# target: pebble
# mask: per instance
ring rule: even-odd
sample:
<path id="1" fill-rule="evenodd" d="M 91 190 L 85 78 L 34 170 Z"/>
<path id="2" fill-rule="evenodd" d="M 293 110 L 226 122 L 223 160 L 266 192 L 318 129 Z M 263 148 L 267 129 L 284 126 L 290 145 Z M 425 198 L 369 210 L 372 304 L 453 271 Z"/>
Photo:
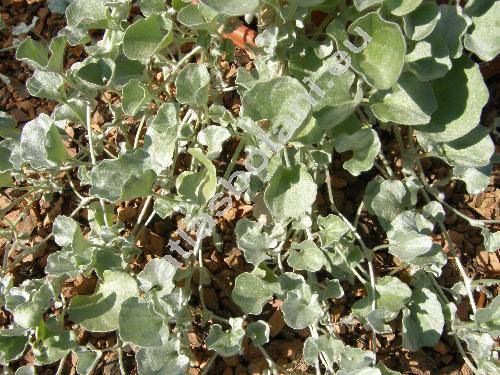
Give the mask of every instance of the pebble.
<path id="1" fill-rule="evenodd" d="M 231 367 L 235 367 L 240 363 L 238 354 L 233 356 L 227 357 L 223 357 L 223 360 L 226 365 Z"/>

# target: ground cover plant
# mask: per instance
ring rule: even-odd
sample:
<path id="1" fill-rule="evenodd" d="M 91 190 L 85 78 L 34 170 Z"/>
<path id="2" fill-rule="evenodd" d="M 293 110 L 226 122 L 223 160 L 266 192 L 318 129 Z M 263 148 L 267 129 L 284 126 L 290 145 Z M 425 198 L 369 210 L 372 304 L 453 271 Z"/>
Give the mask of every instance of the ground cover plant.
<path id="1" fill-rule="evenodd" d="M 25 122 L 9 108 L 0 113 L 0 183 L 4 194 L 0 205 L 2 249 L 0 360 L 5 373 L 26 374 L 38 373 L 205 374 L 368 374 L 429 373 L 497 374 L 500 299 L 497 295 L 498 267 L 490 278 L 472 267 L 462 233 L 468 231 L 489 260 L 499 255 L 498 206 L 488 214 L 465 211 L 449 198 L 456 186 L 473 196 L 493 193 L 499 120 L 484 115 L 490 95 L 480 68 L 500 53 L 500 3 L 484 0 L 439 3 L 432 0 L 140 0 L 48 0 L 49 11 L 64 16 L 64 26 L 47 40 L 32 30 L 38 22 L 0 25 L 12 40 L 1 52 L 15 51 L 15 58 L 30 68 L 25 90 L 51 107 L 49 113 L 36 112 Z M 427 371 L 402 368 L 392 353 L 423 353 L 427 350 L 442 351 L 453 368 L 444 371 L 446 359 Z M 300 342 L 296 359 L 277 353 L 273 340 Z M 12 78 L 3 73 L 0 77 L 8 88 Z M 115 367 L 104 366 L 115 358 Z"/>

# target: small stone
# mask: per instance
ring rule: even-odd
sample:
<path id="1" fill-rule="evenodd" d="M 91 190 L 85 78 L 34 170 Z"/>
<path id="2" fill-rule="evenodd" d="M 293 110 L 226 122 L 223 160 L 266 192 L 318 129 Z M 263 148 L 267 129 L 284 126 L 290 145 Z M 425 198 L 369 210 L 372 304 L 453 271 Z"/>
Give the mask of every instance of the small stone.
<path id="1" fill-rule="evenodd" d="M 248 371 L 253 375 L 260 375 L 264 373 L 264 370 L 268 368 L 268 366 L 267 361 L 263 358 L 259 358 L 251 361 L 248 366 Z"/>
<path id="2" fill-rule="evenodd" d="M 235 367 L 234 375 L 248 375 L 248 373 L 243 365 L 239 364 Z"/>
<path id="3" fill-rule="evenodd" d="M 340 189 L 346 186 L 347 186 L 347 182 L 343 179 L 339 177 L 332 177 L 331 180 L 332 186 L 337 189 Z"/>
<path id="4" fill-rule="evenodd" d="M 453 230 L 451 230 L 448 232 L 450 237 L 453 242 L 453 243 L 458 245 L 462 243 L 464 239 L 464 234 Z"/>
<path id="5" fill-rule="evenodd" d="M 440 341 L 432 348 L 436 351 L 443 356 L 447 354 L 448 353 L 450 349 L 449 348 L 446 344 L 441 341 Z"/>
<path id="6" fill-rule="evenodd" d="M 270 336 L 273 337 L 277 336 L 285 326 L 285 323 L 282 312 L 278 309 L 276 309 L 269 319 L 268 323 L 270 327 Z"/>
<path id="7" fill-rule="evenodd" d="M 123 222 L 130 222 L 134 220 L 137 216 L 138 212 L 137 208 L 131 206 L 127 206 L 129 207 L 118 208 L 118 219 Z"/>
<path id="8" fill-rule="evenodd" d="M 239 357 L 238 355 L 234 355 L 234 356 L 227 357 L 223 357 L 223 360 L 226 365 L 232 367 L 236 367 L 239 363 Z"/>

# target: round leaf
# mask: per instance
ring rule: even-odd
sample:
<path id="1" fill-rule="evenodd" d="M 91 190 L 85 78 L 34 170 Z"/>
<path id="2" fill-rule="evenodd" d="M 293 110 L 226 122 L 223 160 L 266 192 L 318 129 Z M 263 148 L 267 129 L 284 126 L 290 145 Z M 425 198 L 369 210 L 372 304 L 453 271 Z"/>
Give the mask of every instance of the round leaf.
<path id="1" fill-rule="evenodd" d="M 267 302 L 272 298 L 272 293 L 263 280 L 249 273 L 243 273 L 236 278 L 235 282 L 235 286 L 232 293 L 232 300 L 242 308 L 242 312 L 256 315 L 261 313 L 264 305 Z"/>
<path id="2" fill-rule="evenodd" d="M 443 78 L 432 81 L 432 87 L 437 100 L 438 107 L 437 111 L 433 113 L 429 124 L 418 128 L 427 138 L 439 142 L 446 142 L 454 140 L 463 136 L 468 133 L 479 124 L 482 110 L 488 101 L 489 93 L 481 74 L 478 66 L 467 57 L 463 57 L 454 61 L 452 69 Z"/>
<path id="3" fill-rule="evenodd" d="M 72 298 L 70 304 L 68 312 L 70 320 L 79 324 L 87 330 L 94 332 L 107 332 L 115 330 L 119 328 L 118 322 L 121 305 L 129 298 L 137 296 L 139 293 L 135 279 L 127 273 L 119 271 L 104 271 L 104 281 L 98 285 L 94 294 L 89 296 L 85 295 L 78 295 Z"/>
<path id="4" fill-rule="evenodd" d="M 260 0 L 242 0 L 238 1 L 230 0 L 201 0 L 201 4 L 202 3 L 221 14 L 229 15 L 234 16 L 238 16 L 243 15 L 247 13 L 253 13 L 257 8 L 259 6 Z"/>
<path id="5" fill-rule="evenodd" d="M 152 306 L 146 302 L 142 302 L 136 297 L 131 297 L 122 303 L 118 320 L 120 337 L 124 341 L 142 347 L 157 347 L 162 345 L 162 339 L 161 334 L 163 322 L 162 318 L 154 311 Z"/>
<path id="6" fill-rule="evenodd" d="M 123 38 L 123 50 L 126 56 L 132 60 L 147 60 L 157 52 L 168 45 L 172 39 L 171 23 L 165 24 L 161 16 L 154 13 L 147 18 L 138 20 L 128 27 Z"/>
<path id="7" fill-rule="evenodd" d="M 406 49 L 406 45 L 405 40 L 399 26 L 395 23 L 384 20 L 378 13 L 372 12 L 355 20 L 348 28 L 348 33 L 353 34 L 356 27 L 359 27 L 363 30 L 371 37 L 371 41 L 367 45 L 359 54 L 351 53 L 352 63 L 353 68 L 361 74 L 369 84 L 378 89 L 385 90 L 391 88 L 398 79 L 402 71 Z"/>
<path id="8" fill-rule="evenodd" d="M 430 85 L 424 82 L 419 82 L 413 74 L 404 73 L 398 81 L 397 85 L 393 88 L 392 93 L 387 94 L 381 101 L 374 103 L 371 107 L 375 115 L 380 121 L 387 122 L 392 122 L 405 125 L 421 125 L 429 123 L 432 113 L 436 111 L 437 107 L 436 99 Z"/>
<path id="9" fill-rule="evenodd" d="M 313 179 L 304 165 L 300 164 L 293 167 L 279 167 L 269 182 L 264 194 L 264 201 L 269 210 L 276 221 L 284 221 L 290 218 L 297 218 L 310 209 L 316 198 L 317 187 Z"/>

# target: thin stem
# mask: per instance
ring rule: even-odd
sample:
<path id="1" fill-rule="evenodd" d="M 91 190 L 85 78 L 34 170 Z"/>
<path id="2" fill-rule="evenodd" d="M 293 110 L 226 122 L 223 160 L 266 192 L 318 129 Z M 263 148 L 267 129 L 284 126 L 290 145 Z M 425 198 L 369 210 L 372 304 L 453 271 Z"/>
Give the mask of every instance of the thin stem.
<path id="1" fill-rule="evenodd" d="M 382 244 L 377 246 L 373 248 L 372 247 L 372 252 L 376 252 L 376 251 L 385 249 L 389 247 L 391 245 L 387 243 L 386 244 Z"/>
<path id="2" fill-rule="evenodd" d="M 287 167 L 289 168 L 291 166 L 288 154 L 286 147 L 284 148 L 283 149 L 284 158 L 286 166 Z"/>
<path id="3" fill-rule="evenodd" d="M 183 64 L 187 62 L 191 57 L 195 55 L 202 50 L 202 46 L 198 46 L 191 50 L 191 51 L 178 61 L 178 62 L 173 68 L 169 75 L 169 79 L 165 81 L 169 82 L 174 77 L 181 68 Z"/>
<path id="4" fill-rule="evenodd" d="M 443 306 L 446 306 L 449 302 L 441 287 L 433 275 L 427 272 L 423 272 L 431 282 L 432 285 L 438 296 L 438 298 Z M 472 371 L 475 374 L 479 375 L 477 368 L 472 364 L 464 350 L 461 342 L 454 331 L 451 331 L 453 337 L 457 348 L 466 363 Z"/>
<path id="5" fill-rule="evenodd" d="M 61 375 L 63 371 L 65 362 L 67 355 L 67 354 L 63 356 L 60 361 L 59 364 L 58 368 L 56 372 L 56 375 Z"/>
<path id="6" fill-rule="evenodd" d="M 382 162 L 386 170 L 388 175 L 389 175 L 390 179 L 394 179 L 395 174 L 394 173 L 388 161 L 383 153 L 383 151 L 381 150 L 378 155 Z"/>
<path id="7" fill-rule="evenodd" d="M 20 44 L 16 44 L 14 45 L 0 49 L 0 53 L 1 53 L 5 52 L 10 51 L 17 48 L 19 45 Z"/>
<path id="8" fill-rule="evenodd" d="M 148 196 L 139 215 L 137 222 L 135 226 L 132 231 L 132 232 L 131 236 L 136 237 L 142 227 L 141 224 L 153 199 L 153 196 Z"/>
<path id="9" fill-rule="evenodd" d="M 4 251 L 2 266 L 3 273 L 5 276 L 6 270 L 7 272 L 8 259 L 10 251 L 11 245 L 10 241 L 5 244 Z"/>
<path id="10" fill-rule="evenodd" d="M 370 280 L 371 294 L 371 309 L 373 312 L 376 308 L 376 300 L 375 275 L 372 260 L 372 254 L 361 237 L 358 233 L 356 229 L 344 215 L 339 211 L 335 205 L 333 198 L 333 193 L 331 185 L 331 178 L 330 173 L 328 168 L 329 167 L 325 168 L 326 176 L 326 181 L 330 203 L 332 211 L 336 212 L 339 216 L 349 228 L 361 245 L 367 262 Z M 372 329 L 372 339 L 373 343 L 372 348 L 374 355 L 374 365 L 376 362 L 376 332 Z"/>
<path id="11" fill-rule="evenodd" d="M 205 375 L 208 374 L 209 371 L 218 355 L 217 353 L 214 353 L 206 364 L 203 368 L 201 374 L 201 375 Z"/>
<path id="12" fill-rule="evenodd" d="M 223 176 L 223 179 L 227 180 L 230 175 L 232 172 L 241 152 L 244 148 L 245 147 L 245 143 L 243 139 L 240 139 L 240 140 L 236 149 L 233 154 L 227 169 L 226 170 Z"/>
<path id="13" fill-rule="evenodd" d="M 440 230 L 444 236 L 449 248 L 451 256 L 452 256 L 458 268 L 464 283 L 473 313 L 475 314 L 477 310 L 472 291 L 472 285 L 471 280 L 468 276 L 466 272 L 456 251 L 456 249 L 443 222 L 438 221 L 438 226 Z M 419 177 L 423 184 L 426 188 L 429 186 L 421 164 L 420 159 L 415 159 L 414 161 L 417 167 L 419 173 Z M 413 142 L 412 134 L 410 133 L 409 138 L 408 136 L 409 142 L 410 150 L 413 154 L 415 148 Z M 427 193 L 427 189 L 423 189 L 422 193 L 428 204 L 432 201 Z M 404 153 L 403 149 L 402 151 Z"/>
<path id="14" fill-rule="evenodd" d="M 258 347 L 261 352 L 265 358 L 267 362 L 272 374 L 274 375 L 278 375 L 278 367 L 263 347 L 259 345 Z"/>
<path id="15" fill-rule="evenodd" d="M 42 245 L 49 241 L 55 234 L 51 233 L 40 241 L 37 245 L 30 248 L 26 249 L 16 256 L 13 261 L 9 266 L 11 269 L 19 263 L 28 255 L 36 253 L 40 249 Z M 81 209 L 87 205 L 92 201 L 96 199 L 95 197 L 86 197 L 79 205 L 70 215 L 72 219 Z"/>
<path id="16" fill-rule="evenodd" d="M 121 347 L 119 346 L 117 349 L 117 351 L 119 363 L 120 374 L 122 375 L 126 375 L 126 372 L 124 367 L 123 356 L 123 351 Z"/>
<path id="17" fill-rule="evenodd" d="M 95 165 L 97 164 L 96 159 L 93 140 L 93 133 L 91 125 L 91 109 L 89 104 L 87 104 L 86 109 L 86 126 L 88 137 L 89 144 L 89 148 L 92 164 Z M 99 200 L 102 209 L 103 211 L 103 216 L 105 224 L 108 228 L 110 226 L 108 220 L 106 213 L 106 208 L 105 203 L 103 199 Z"/>
<path id="18" fill-rule="evenodd" d="M 145 114 L 142 118 L 140 123 L 135 137 L 134 142 L 133 148 L 135 149 L 137 148 L 139 143 L 142 130 L 143 127 L 145 122 L 146 116 Z"/>
<path id="19" fill-rule="evenodd" d="M 93 137 L 93 133 L 91 125 L 91 110 L 90 105 L 87 105 L 86 110 L 86 126 L 88 137 L 90 154 L 91 158 L 92 164 L 96 165 L 96 157 L 94 148 Z"/>

